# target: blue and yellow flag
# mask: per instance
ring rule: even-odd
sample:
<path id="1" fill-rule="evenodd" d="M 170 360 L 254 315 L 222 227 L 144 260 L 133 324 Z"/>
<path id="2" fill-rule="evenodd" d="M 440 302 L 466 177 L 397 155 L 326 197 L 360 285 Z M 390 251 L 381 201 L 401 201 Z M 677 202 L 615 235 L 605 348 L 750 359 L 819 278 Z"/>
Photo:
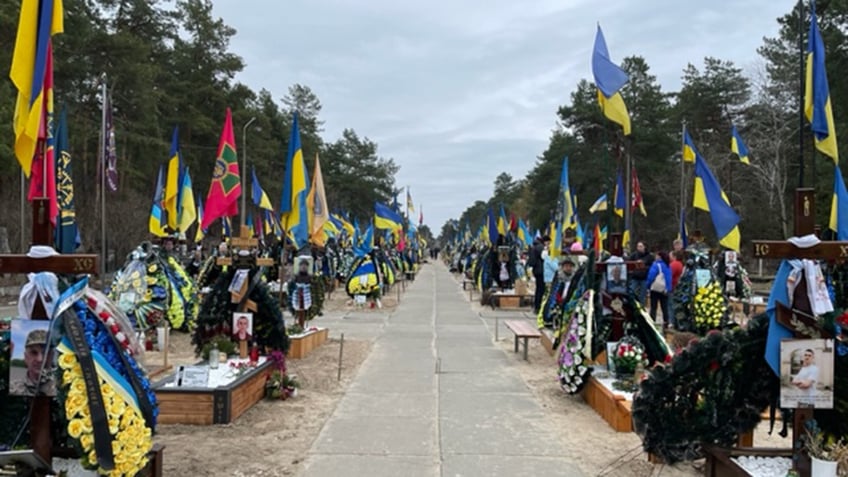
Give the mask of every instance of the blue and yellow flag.
<path id="1" fill-rule="evenodd" d="M 30 176 L 40 131 L 45 127 L 44 106 L 46 100 L 44 84 L 48 66 L 48 57 L 52 55 L 50 46 L 52 35 L 62 33 L 64 12 L 62 0 L 22 0 L 18 26 L 10 71 L 10 78 L 18 92 L 13 120 L 15 135 L 15 154 L 26 176 Z"/>
<path id="2" fill-rule="evenodd" d="M 388 206 L 379 202 L 375 202 L 375 214 L 374 227 L 378 229 L 386 229 L 394 231 L 402 228 L 403 221 L 402 217 Z"/>
<path id="3" fill-rule="evenodd" d="M 532 244 L 532 236 L 527 225 L 523 220 L 524 219 L 519 219 L 517 233 L 518 239 L 522 242 L 523 246 L 528 247 Z"/>
<path id="4" fill-rule="evenodd" d="M 407 217 L 411 219 L 415 211 L 414 204 L 413 200 L 412 200 L 410 192 L 409 187 L 407 187 L 406 195 L 407 209 Z"/>
<path id="5" fill-rule="evenodd" d="M 79 232 L 75 219 L 74 191 L 72 179 L 72 168 L 69 147 L 66 110 L 62 109 L 54 134 L 56 154 L 56 172 L 57 196 L 59 215 L 55 232 L 56 236 L 56 248 L 59 253 L 66 254 L 73 253 L 79 245 L 77 240 Z"/>
<path id="6" fill-rule="evenodd" d="M 631 131 L 631 124 L 629 114 L 620 92 L 621 88 L 626 84 L 629 79 L 628 74 L 611 60 L 601 28 L 598 24 L 592 57 L 592 68 L 595 84 L 598 89 L 598 99 L 601 109 L 606 117 L 612 121 L 622 126 L 624 135 L 629 135 Z"/>
<path id="7" fill-rule="evenodd" d="M 497 221 L 497 229 L 499 234 L 506 237 L 508 232 L 509 226 L 509 222 L 506 216 L 504 208 L 502 204 L 500 206 L 500 212 Z"/>
<path id="8" fill-rule="evenodd" d="M 702 156 L 696 156 L 695 171 L 695 184 L 693 198 L 693 206 L 710 213 L 717 236 L 721 245 L 731 250 L 740 251 L 741 237 L 738 226 L 740 219 L 731 206 L 728 198 L 721 188 Z"/>
<path id="9" fill-rule="evenodd" d="M 557 221 L 551 222 L 550 231 L 551 244 L 550 245 L 550 255 L 553 259 L 559 257 L 562 253 L 563 228 L 561 222 Z"/>
<path id="10" fill-rule="evenodd" d="M 258 207 L 264 210 L 273 210 L 269 197 L 262 188 L 258 180 L 255 167 L 252 167 L 252 202 Z"/>
<path id="11" fill-rule="evenodd" d="M 178 129 L 176 126 L 173 131 L 172 142 L 169 156 L 167 173 L 164 192 L 164 209 L 167 215 L 167 224 L 172 230 L 177 231 L 179 227 L 179 202 L 178 198 L 182 168 L 178 139 Z"/>
<path id="12" fill-rule="evenodd" d="M 747 147 L 737 129 L 735 125 L 732 125 L 731 134 L 731 151 L 739 157 L 740 162 L 750 166 L 749 156 L 749 152 Z"/>
<path id="13" fill-rule="evenodd" d="M 201 227 L 202 220 L 203 216 L 203 208 L 202 199 L 198 196 L 196 209 L 197 211 L 197 227 L 194 240 L 195 243 L 200 243 L 205 236 L 206 231 Z"/>
<path id="14" fill-rule="evenodd" d="M 829 228 L 837 234 L 837 240 L 842 241 L 848 240 L 848 191 L 845 184 L 844 179 L 838 166 L 834 168 L 834 187 L 829 224 Z"/>
<path id="15" fill-rule="evenodd" d="M 198 218 L 196 208 L 192 182 L 188 168 L 185 168 L 182 177 L 182 183 L 179 198 L 179 226 L 178 230 L 184 233 L 191 227 Z"/>
<path id="16" fill-rule="evenodd" d="M 576 212 L 572 193 L 570 189 L 569 178 L 569 166 L 568 157 L 566 156 L 563 160 L 563 164 L 561 172 L 560 191 L 560 196 L 558 199 L 562 208 L 562 221 L 565 225 L 566 230 L 572 229 L 576 228 L 575 219 Z"/>
<path id="17" fill-rule="evenodd" d="M 624 209 L 627 205 L 627 202 L 625 198 L 625 188 L 623 182 L 623 177 L 620 171 L 619 171 L 616 182 L 615 194 L 614 209 L 614 213 L 620 217 L 623 217 L 624 213 Z"/>
<path id="18" fill-rule="evenodd" d="M 682 209 L 680 217 L 680 226 L 678 235 L 677 239 L 681 240 L 684 250 L 688 247 L 688 229 L 686 225 L 685 214 L 685 210 Z"/>
<path id="19" fill-rule="evenodd" d="M 682 152 L 683 162 L 694 163 L 699 153 L 688 131 L 684 127 L 683 136 Z"/>
<path id="20" fill-rule="evenodd" d="M 303 156 L 299 131 L 298 114 L 294 113 L 291 134 L 288 146 L 287 158 L 280 211 L 285 230 L 297 249 L 307 245 L 310 236 L 309 231 L 307 198 L 309 191 L 309 181 Z"/>
<path id="21" fill-rule="evenodd" d="M 819 30 L 815 10 L 815 2 L 811 0 L 811 13 L 807 52 L 805 102 L 805 115 L 811 126 L 815 141 L 816 148 L 824 154 L 831 158 L 838 165 L 838 151 L 830 96 L 825 64 L 825 52 L 824 43 Z"/>
<path id="22" fill-rule="evenodd" d="M 603 211 L 606 211 L 608 208 L 608 198 L 606 193 L 604 193 L 590 206 L 589 211 L 592 214 Z"/>
<path id="23" fill-rule="evenodd" d="M 167 232 L 165 228 L 165 222 L 163 216 L 164 213 L 162 207 L 164 192 L 164 168 L 160 165 L 156 183 L 151 211 L 149 218 L 149 232 L 156 237 L 163 237 L 167 235 Z"/>

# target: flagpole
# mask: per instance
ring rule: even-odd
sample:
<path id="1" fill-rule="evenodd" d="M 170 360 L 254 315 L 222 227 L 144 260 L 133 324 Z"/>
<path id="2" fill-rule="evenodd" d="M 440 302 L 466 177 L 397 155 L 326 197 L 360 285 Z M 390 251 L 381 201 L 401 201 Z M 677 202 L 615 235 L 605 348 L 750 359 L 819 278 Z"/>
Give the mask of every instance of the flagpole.
<path id="1" fill-rule="evenodd" d="M 681 164 L 680 187 L 680 210 L 678 216 L 682 216 L 682 214 L 685 209 L 685 159 L 681 153 Z M 681 132 L 681 151 L 683 150 L 685 138 L 686 126 L 686 121 L 684 118 L 681 123 L 682 127 Z"/>
<path id="2" fill-rule="evenodd" d="M 804 185 L 804 134 L 803 134 L 805 122 L 804 108 L 805 96 L 805 51 L 803 43 L 804 35 L 804 13 L 803 0 L 798 0 L 798 9 L 799 19 L 798 23 L 799 33 L 798 39 L 799 59 L 800 63 L 799 68 L 799 183 L 798 187 L 803 189 Z"/>
<path id="3" fill-rule="evenodd" d="M 243 150 L 242 159 L 243 161 L 241 177 L 242 182 L 241 201 L 241 226 L 246 227 L 246 196 L 247 190 L 246 186 L 247 166 L 247 137 L 246 133 L 248 128 L 256 119 L 256 117 L 252 117 L 243 127 L 243 144 L 242 146 Z"/>
<path id="4" fill-rule="evenodd" d="M 101 202 L 101 259 L 100 263 L 101 281 L 104 290 L 106 287 L 106 264 L 107 260 L 106 225 L 106 158 L 105 152 L 106 142 L 106 116 L 107 96 L 108 92 L 107 85 L 107 77 L 104 72 L 100 77 L 101 82 L 102 96 L 102 106 L 99 154 L 100 188 L 101 192 L 100 196 Z"/>
<path id="5" fill-rule="evenodd" d="M 625 191 L 626 202 L 624 208 L 625 233 L 628 237 L 628 242 L 624 249 L 626 253 L 633 248 L 631 244 L 633 240 L 632 233 L 632 196 L 633 192 L 632 187 L 632 158 L 627 137 L 625 135 L 623 143 L 625 150 Z"/>

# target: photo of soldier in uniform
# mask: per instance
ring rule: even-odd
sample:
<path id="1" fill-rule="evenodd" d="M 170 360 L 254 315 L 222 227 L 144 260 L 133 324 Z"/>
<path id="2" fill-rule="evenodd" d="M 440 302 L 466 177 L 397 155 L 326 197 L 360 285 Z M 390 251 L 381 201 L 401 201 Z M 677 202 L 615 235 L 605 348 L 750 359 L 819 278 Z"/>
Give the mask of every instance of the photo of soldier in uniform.
<path id="1" fill-rule="evenodd" d="M 9 382 L 9 395 L 30 396 L 41 395 L 56 396 L 54 353 L 48 342 L 48 330 L 51 322 L 46 320 L 13 319 L 11 329 L 11 341 L 12 347 Z"/>

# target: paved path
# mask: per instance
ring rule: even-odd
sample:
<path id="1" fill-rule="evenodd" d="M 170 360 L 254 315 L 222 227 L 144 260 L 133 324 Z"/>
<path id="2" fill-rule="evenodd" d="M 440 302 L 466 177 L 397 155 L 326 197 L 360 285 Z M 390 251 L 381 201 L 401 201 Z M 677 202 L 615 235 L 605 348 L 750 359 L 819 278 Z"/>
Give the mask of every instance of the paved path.
<path id="1" fill-rule="evenodd" d="M 519 358 L 496 347 L 485 324 L 471 309 L 452 278 L 442 265 L 426 265 L 404 296 L 400 306 L 386 323 L 370 354 L 347 392 L 313 444 L 302 475 L 310 477 L 349 476 L 453 477 L 539 475 L 562 476 L 582 476 L 556 436 L 556 432 L 578 432 L 570 429 L 557 429 L 544 418 L 544 412 L 514 368 Z"/>

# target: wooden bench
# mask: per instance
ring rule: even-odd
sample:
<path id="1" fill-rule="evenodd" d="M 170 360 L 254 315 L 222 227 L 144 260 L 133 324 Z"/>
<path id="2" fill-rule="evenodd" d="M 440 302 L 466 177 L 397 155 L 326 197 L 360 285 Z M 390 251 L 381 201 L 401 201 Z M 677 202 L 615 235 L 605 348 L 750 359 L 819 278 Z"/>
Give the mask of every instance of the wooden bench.
<path id="1" fill-rule="evenodd" d="M 524 361 L 528 360 L 528 345 L 529 339 L 541 339 L 541 333 L 534 325 L 527 321 L 519 320 L 508 320 L 503 323 L 515 335 L 514 340 L 515 340 L 514 351 L 516 354 L 519 349 L 519 339 L 523 339 L 524 350 L 523 355 Z"/>

